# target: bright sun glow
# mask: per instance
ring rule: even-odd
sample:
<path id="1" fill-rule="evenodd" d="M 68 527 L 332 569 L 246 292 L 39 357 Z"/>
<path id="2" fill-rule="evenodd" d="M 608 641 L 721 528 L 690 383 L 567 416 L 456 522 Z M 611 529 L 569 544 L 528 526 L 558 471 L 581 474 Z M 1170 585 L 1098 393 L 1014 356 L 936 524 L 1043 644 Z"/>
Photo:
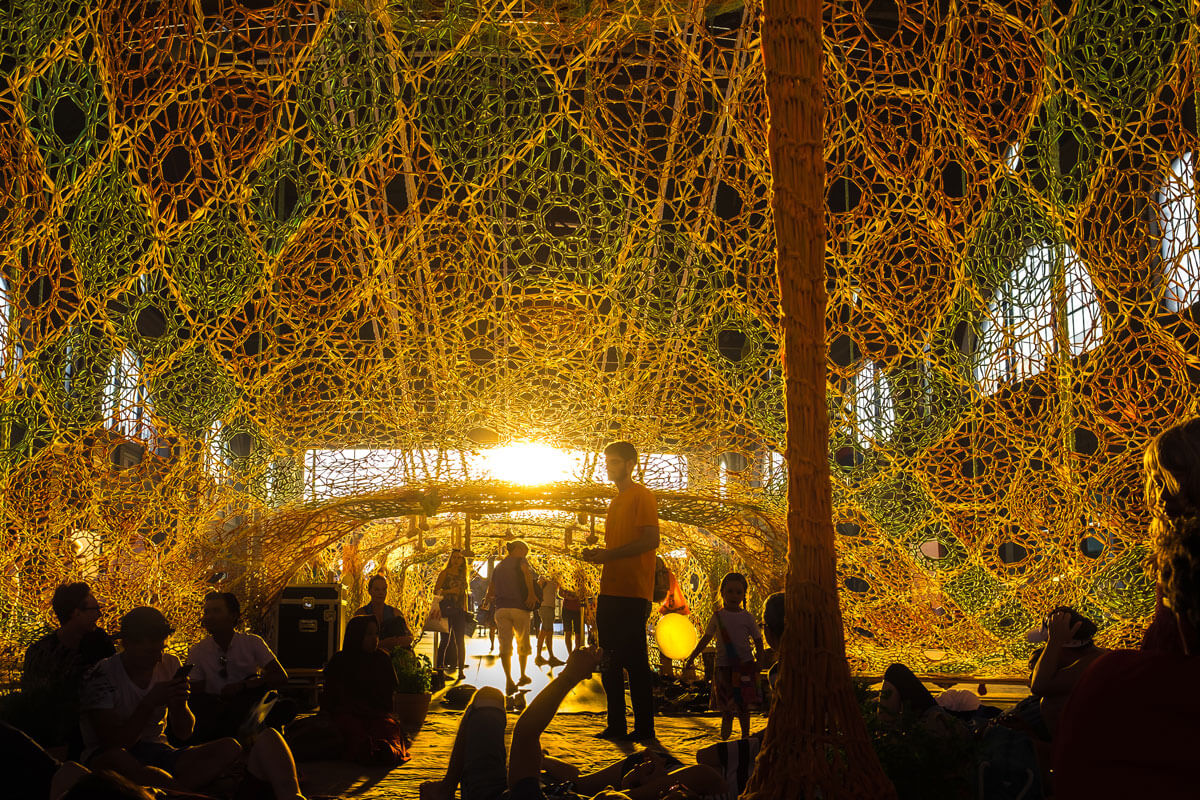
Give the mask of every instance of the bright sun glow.
<path id="1" fill-rule="evenodd" d="M 522 485 L 539 485 L 574 480 L 581 469 L 581 454 L 566 452 L 543 444 L 532 442 L 520 442 L 490 450 L 485 453 L 485 473 L 494 479 Z"/>

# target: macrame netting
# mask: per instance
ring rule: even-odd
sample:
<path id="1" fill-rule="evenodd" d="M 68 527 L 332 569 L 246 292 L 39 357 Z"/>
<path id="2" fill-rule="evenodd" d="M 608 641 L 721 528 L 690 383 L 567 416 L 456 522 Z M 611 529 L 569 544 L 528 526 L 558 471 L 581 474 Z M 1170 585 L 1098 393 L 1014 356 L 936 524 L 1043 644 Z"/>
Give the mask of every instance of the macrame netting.
<path id="1" fill-rule="evenodd" d="M 428 580 L 456 535 L 486 558 L 511 534 L 532 540 L 550 570 L 574 581 L 575 559 L 610 494 L 595 469 L 604 442 L 625 437 L 647 455 L 645 481 L 659 491 L 667 545 L 701 618 L 722 570 L 744 567 L 761 592 L 781 586 L 787 567 L 783 392 L 760 5 L 694 3 L 184 2 L 18 0 L 0 11 L 0 271 L 4 279 L 0 467 L 0 644 L 10 665 L 40 627 L 56 583 L 87 578 L 115 614 L 149 601 L 193 633 L 199 598 L 218 573 L 258 611 L 289 579 L 344 573 L 355 594 L 368 566 L 393 573 L 411 614 L 425 606 Z M 1149 436 L 1197 408 L 1199 270 L 1196 211 L 1195 8 L 1181 0 L 941 5 L 844 1 L 824 7 L 827 402 L 840 604 L 851 667 L 871 673 L 898 659 L 923 672 L 1017 675 L 1028 653 L 1023 635 L 1053 604 L 1072 603 L 1100 623 L 1105 644 L 1134 642 L 1152 605 L 1138 464 Z M 528 440 L 587 455 L 573 476 L 533 489 L 481 470 L 475 457 L 498 444 Z"/>

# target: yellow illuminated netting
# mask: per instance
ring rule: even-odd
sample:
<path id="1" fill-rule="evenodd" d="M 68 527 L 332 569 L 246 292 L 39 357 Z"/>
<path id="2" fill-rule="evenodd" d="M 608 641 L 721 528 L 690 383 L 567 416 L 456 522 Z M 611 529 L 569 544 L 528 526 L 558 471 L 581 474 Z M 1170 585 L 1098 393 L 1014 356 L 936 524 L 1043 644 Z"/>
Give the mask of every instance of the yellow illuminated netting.
<path id="1" fill-rule="evenodd" d="M 645 455 L 645 481 L 659 492 L 666 542 L 703 624 L 721 571 L 744 567 L 761 592 L 780 586 L 785 570 L 781 382 L 765 97 L 757 4 L 322 2 L 279 3 L 22 0 L 0 11 L 0 267 L 4 279 L 0 595 L 6 663 L 36 634 L 57 582 L 88 578 L 109 605 L 107 620 L 137 603 L 157 603 L 189 637 L 210 578 L 243 594 L 256 616 L 290 579 L 341 576 L 359 601 L 363 572 L 386 568 L 410 614 L 420 615 L 455 530 L 485 559 L 511 534 L 533 539 L 548 569 L 567 578 L 609 496 L 596 453 L 607 440 L 629 438 Z M 842 605 L 848 651 L 861 671 L 903 659 L 920 672 L 1016 674 L 1028 651 L 1023 635 L 1053 604 L 1072 603 L 1100 623 L 1105 643 L 1134 643 L 1154 600 L 1145 573 L 1139 454 L 1150 435 L 1197 409 L 1200 278 L 1196 204 L 1195 15 L 1185 0 L 982 4 L 844 2 L 825 11 L 829 402 Z M 512 442 L 537 442 L 568 454 L 548 487 L 521 488 L 527 467 L 486 468 L 486 454 Z"/>

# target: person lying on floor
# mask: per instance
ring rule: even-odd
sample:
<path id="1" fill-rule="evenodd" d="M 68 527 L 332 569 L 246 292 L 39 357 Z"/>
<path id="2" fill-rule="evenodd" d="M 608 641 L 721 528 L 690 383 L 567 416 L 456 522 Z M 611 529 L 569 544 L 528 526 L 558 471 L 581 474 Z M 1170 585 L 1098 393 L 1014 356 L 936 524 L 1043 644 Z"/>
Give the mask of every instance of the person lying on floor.
<path id="1" fill-rule="evenodd" d="M 706 765 L 686 766 L 669 753 L 649 748 L 634 753 L 592 773 L 582 774 L 578 768 L 543 753 L 543 771 L 548 783 L 543 795 L 550 797 L 569 792 L 581 796 L 599 796 L 610 789 L 635 800 L 660 800 L 672 789 L 681 788 L 687 795 L 713 800 L 731 800 L 735 796 L 727 793 L 724 779 L 720 773 Z"/>
<path id="2" fill-rule="evenodd" d="M 189 792 L 158 790 L 152 795 L 147 789 L 110 770 L 93 771 L 74 761 L 60 762 L 25 733 L 0 721 L 0 773 L 6 776 L 4 797 L 58 800 L 95 799 L 99 797 L 156 797 L 181 798 L 202 797 Z M 299 790 L 294 763 L 281 736 L 271 729 L 257 738 L 246 761 L 246 771 L 235 794 L 236 800 L 260 800 L 273 797 L 277 800 L 304 800 Z"/>
<path id="3" fill-rule="evenodd" d="M 306 800 L 300 792 L 295 766 L 282 735 L 271 728 L 258 735 L 250 749 L 245 764 L 245 770 L 234 791 L 233 800 Z M 113 770 L 98 770 L 94 772 L 76 762 L 68 761 L 61 764 L 53 776 L 49 796 L 50 800 L 106 800 L 120 798 L 164 798 L 168 800 L 212 800 L 210 795 L 181 790 L 139 786 Z"/>
<path id="4" fill-rule="evenodd" d="M 508 790 L 509 800 L 526 800 L 547 797 L 540 780 L 544 777 L 554 785 L 554 795 L 560 790 L 588 796 L 612 788 L 619 789 L 635 800 L 656 800 L 680 785 L 701 796 L 720 795 L 726 790 L 721 775 L 704 766 L 672 768 L 671 760 L 662 754 L 641 752 L 591 774 L 582 775 L 577 768 L 543 754 L 540 737 L 554 717 L 566 696 L 579 682 L 591 676 L 601 657 L 598 647 L 578 648 L 569 658 L 561 674 L 531 701 L 514 726 L 511 749 L 505 770 L 504 734 L 506 723 L 504 695 L 490 686 L 477 690 L 460 723 L 443 779 L 425 782 L 420 788 L 420 800 L 449 800 L 460 787 L 462 800 L 497 800 Z"/>

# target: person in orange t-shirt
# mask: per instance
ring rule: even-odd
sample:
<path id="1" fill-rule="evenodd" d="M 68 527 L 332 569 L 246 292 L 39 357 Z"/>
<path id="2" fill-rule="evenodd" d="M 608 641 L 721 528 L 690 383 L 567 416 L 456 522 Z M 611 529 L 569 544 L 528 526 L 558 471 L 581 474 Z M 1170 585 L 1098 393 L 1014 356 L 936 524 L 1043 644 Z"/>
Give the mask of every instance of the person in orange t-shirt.
<path id="1" fill-rule="evenodd" d="M 656 499 L 651 491 L 631 479 L 638 460 L 636 449 L 627 441 L 611 443 L 604 451 L 607 477 L 617 485 L 618 493 L 610 504 L 605 521 L 605 547 L 584 550 L 584 560 L 603 565 L 596 611 L 596 625 L 599 644 L 604 652 L 601 679 L 607 698 L 607 726 L 597 735 L 602 738 L 641 741 L 654 740 L 654 704 L 646 638 L 646 624 L 650 614 L 654 583 L 655 557 L 659 542 L 659 532 Z M 623 672 L 628 672 L 630 697 L 634 718 L 634 729 L 626 734 L 625 683 Z"/>

